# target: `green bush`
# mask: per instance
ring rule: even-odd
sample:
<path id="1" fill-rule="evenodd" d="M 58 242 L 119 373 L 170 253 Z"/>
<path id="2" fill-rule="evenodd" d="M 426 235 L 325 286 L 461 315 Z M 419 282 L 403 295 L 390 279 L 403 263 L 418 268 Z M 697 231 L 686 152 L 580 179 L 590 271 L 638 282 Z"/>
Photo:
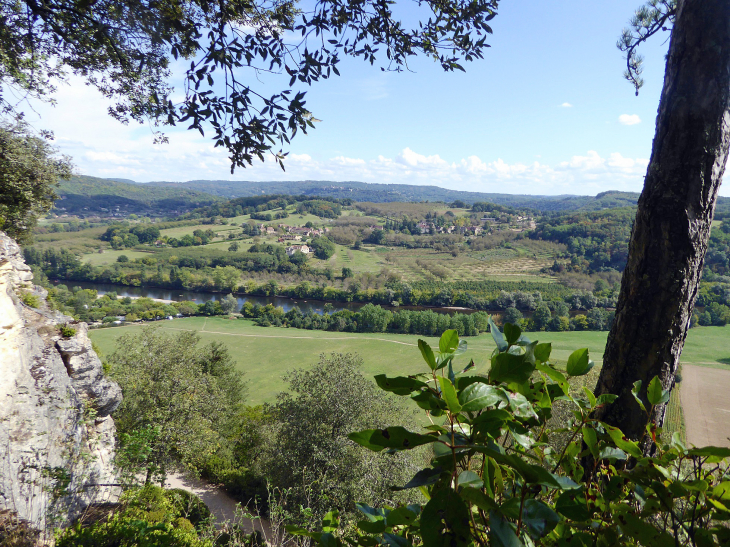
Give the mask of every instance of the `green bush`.
<path id="1" fill-rule="evenodd" d="M 86 527 L 82 527 L 80 523 L 73 527 L 58 533 L 56 539 L 56 547 L 113 547 L 142 545 L 152 547 L 212 547 L 213 542 L 209 539 L 199 537 L 192 519 L 199 519 L 198 524 L 203 524 L 210 515 L 208 508 L 198 497 L 186 491 L 176 490 L 167 491 L 151 484 L 140 488 L 130 490 L 124 493 L 120 501 L 120 509 L 106 520 L 98 521 Z"/>
<path id="2" fill-rule="evenodd" d="M 428 367 L 423 374 L 405 377 L 375 376 L 380 389 L 408 398 L 427 411 L 432 423 L 419 434 L 400 427 L 379 427 L 349 434 L 349 439 L 373 452 L 400 453 L 423 445 L 432 448 L 432 462 L 397 489 L 420 488 L 427 498 L 426 503 L 387 505 L 380 508 L 357 504 L 362 516 L 354 532 L 350 527 L 340 531 L 337 511 L 326 514 L 318 533 L 289 527 L 291 533 L 310 537 L 323 546 L 365 545 L 432 546 L 631 546 L 656 547 L 687 545 L 697 547 L 730 545 L 730 447 L 687 448 L 676 433 L 665 443 L 661 428 L 649 420 L 655 406 L 668 403 L 670 395 L 655 377 L 646 387 L 636 382 L 632 393 L 648 420 L 644 435 L 639 441 L 628 439 L 620 430 L 594 418 L 595 409 L 616 399 L 608 393 L 597 397 L 588 389 L 573 394 L 568 380 L 587 374 L 593 368 L 586 348 L 571 353 L 565 370 L 558 370 L 550 360 L 551 344 L 528 341 L 517 326 L 506 324 L 502 334 L 492 322 L 491 331 L 497 346 L 491 355 L 491 368 L 480 376 L 473 360 L 466 366 L 456 366 L 455 358 L 467 348 L 454 330 L 445 332 L 436 351 L 419 339 L 420 352 Z M 570 403 L 574 419 L 555 430 L 547 426 L 556 400 Z M 558 445 L 552 438 L 568 432 L 568 441 Z"/>
<path id="3" fill-rule="evenodd" d="M 76 330 L 69 326 L 65 324 L 59 324 L 58 326 L 60 333 L 63 337 L 68 338 L 75 336 L 76 332 Z"/>
<path id="4" fill-rule="evenodd" d="M 33 308 L 39 308 L 41 304 L 40 298 L 36 295 L 29 292 L 22 292 L 20 296 L 22 302 L 26 305 Z"/>

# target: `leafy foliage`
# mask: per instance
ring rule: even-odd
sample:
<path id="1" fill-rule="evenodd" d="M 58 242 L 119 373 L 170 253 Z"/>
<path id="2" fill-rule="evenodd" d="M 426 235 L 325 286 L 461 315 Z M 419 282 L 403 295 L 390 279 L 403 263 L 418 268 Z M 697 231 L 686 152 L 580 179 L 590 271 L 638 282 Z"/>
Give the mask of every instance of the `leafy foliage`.
<path id="1" fill-rule="evenodd" d="M 418 22 L 410 28 L 396 17 L 390 3 L 319 1 L 306 10 L 295 9 L 295 2 L 215 2 L 208 0 L 181 2 L 101 1 L 92 3 L 63 0 L 51 4 L 26 1 L 3 4 L 0 69 L 3 84 L 37 97 L 47 98 L 67 70 L 77 73 L 115 102 L 108 112 L 119 121 L 151 121 L 158 125 L 185 124 L 201 133 L 211 128 L 215 145 L 227 149 L 233 167 L 245 166 L 272 149 L 277 141 L 283 145 L 298 132 L 313 127 L 315 120 L 305 106 L 304 91 L 294 92 L 290 87 L 308 85 L 337 73 L 341 56 L 361 58 L 374 64 L 379 49 L 386 57 L 384 69 L 401 70 L 409 57 L 421 53 L 437 60 L 445 70 L 463 70 L 460 61 L 481 58 L 490 21 L 496 14 L 497 0 L 488 0 L 472 3 L 455 0 L 425 2 Z M 245 70 L 275 72 L 289 79 L 289 88 L 268 98 L 251 88 Z M 183 84 L 183 100 L 173 104 L 173 89 L 168 82 L 171 64 L 177 59 L 189 61 Z M 0 105 L 8 112 L 15 108 L 3 94 Z M 278 152 L 275 159 L 281 163 L 285 154 Z"/>
<path id="2" fill-rule="evenodd" d="M 225 432 L 240 408 L 244 388 L 241 378 L 224 347 L 215 343 L 203 348 L 198 347 L 199 338 L 193 332 L 183 332 L 176 336 L 165 335 L 152 328 L 147 328 L 138 334 L 126 334 L 119 339 L 116 350 L 108 359 L 113 377 L 123 389 L 124 401 L 114 416 L 118 431 L 127 444 L 142 447 L 141 451 L 134 448 L 139 457 L 126 459 L 129 463 L 138 465 L 136 473 L 146 472 L 146 482 L 163 478 L 171 464 L 180 463 L 193 470 L 199 469 L 225 437 Z M 144 438 L 140 438 L 140 432 L 147 432 Z"/>
<path id="3" fill-rule="evenodd" d="M 0 229 L 15 239 L 22 242 L 28 239 L 38 216 L 51 208 L 56 197 L 54 190 L 59 178 L 68 178 L 71 173 L 70 157 L 57 156 L 57 150 L 51 146 L 45 138 L 35 135 L 23 120 L 14 122 L 0 121 Z M 3 71 L 0 67 L 0 78 Z"/>
<path id="4" fill-rule="evenodd" d="M 370 503 L 390 503 L 398 497 L 389 490 L 390 484 L 404 480 L 418 468 L 413 456 L 403 454 L 395 458 L 373 453 L 364 453 L 350 442 L 346 436 L 354 429 L 369 424 L 386 427 L 402 423 L 407 416 L 399 402 L 381 392 L 359 372 L 361 358 L 351 355 L 333 354 L 328 356 L 322 355 L 317 366 L 310 371 L 300 370 L 291 372 L 285 379 L 289 384 L 289 391 L 281 393 L 273 410 L 273 417 L 278 423 L 273 445 L 264 467 L 271 488 L 287 491 L 286 508 L 291 515 L 290 519 L 301 524 L 312 524 L 321 518 L 329 507 L 337 507 L 341 512 L 350 513 L 357 498 Z"/>
<path id="5" fill-rule="evenodd" d="M 320 532 L 289 527 L 289 532 L 310 537 L 322 545 L 488 545 L 511 546 L 614 545 L 619 546 L 726 545 L 730 539 L 728 496 L 730 489 L 730 448 L 686 448 L 677 437 L 656 447 L 656 456 L 647 458 L 639 447 L 644 440 L 660 443 L 661 428 L 649 420 L 654 406 L 666 404 L 670 395 L 655 378 L 644 390 L 638 381 L 633 393 L 648 418 L 643 439 L 627 439 L 619 429 L 605 424 L 592 417 L 596 409 L 616 399 L 613 395 L 594 396 L 588 389 L 575 395 L 569 388 L 569 378 L 586 374 L 592 365 L 586 349 L 577 350 L 569 358 L 566 371 L 557 369 L 550 361 L 551 345 L 528 341 L 517 327 L 507 324 L 503 334 L 492 324 L 492 333 L 496 344 L 487 376 L 475 374 L 478 369 L 473 360 L 466 366 L 456 366 L 456 359 L 464 349 L 455 332 L 444 332 L 437 351 L 418 341 L 428 371 L 412 377 L 376 377 L 379 388 L 410 399 L 429 414 L 432 422 L 421 434 L 393 427 L 353 432 L 349 438 L 368 449 L 399 454 L 425 444 L 432 448 L 431 464 L 414 475 L 402 488 L 420 488 L 427 499 L 425 503 L 374 508 L 360 503 L 358 507 L 365 517 L 357 523 L 357 530 L 339 529 L 337 512 L 326 515 Z M 572 407 L 573 421 L 554 431 L 547 427 L 555 401 L 567 401 Z M 557 433 L 568 433 L 568 442 L 559 447 L 550 442 Z"/>

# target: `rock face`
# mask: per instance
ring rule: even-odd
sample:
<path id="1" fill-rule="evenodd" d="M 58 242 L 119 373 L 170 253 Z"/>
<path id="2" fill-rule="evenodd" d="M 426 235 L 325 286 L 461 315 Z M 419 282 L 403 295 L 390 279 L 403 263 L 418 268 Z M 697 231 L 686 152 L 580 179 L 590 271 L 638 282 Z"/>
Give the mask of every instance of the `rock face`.
<path id="1" fill-rule="evenodd" d="M 48 309 L 44 301 L 46 291 L 32 285 L 32 274 L 14 241 L 0 231 L 0 509 L 12 510 L 38 530 L 46 530 L 69 522 L 91 503 L 108 501 L 116 489 L 108 485 L 115 483 L 113 465 L 115 426 L 110 414 L 121 404 L 122 396 L 119 386 L 104 376 L 102 363 L 92 349 L 85 323 L 68 325 L 75 330 L 74 336 L 62 337 L 57 324 L 70 324 L 73 319 Z M 24 292 L 36 295 L 41 303 L 39 309 L 25 305 L 19 296 Z"/>

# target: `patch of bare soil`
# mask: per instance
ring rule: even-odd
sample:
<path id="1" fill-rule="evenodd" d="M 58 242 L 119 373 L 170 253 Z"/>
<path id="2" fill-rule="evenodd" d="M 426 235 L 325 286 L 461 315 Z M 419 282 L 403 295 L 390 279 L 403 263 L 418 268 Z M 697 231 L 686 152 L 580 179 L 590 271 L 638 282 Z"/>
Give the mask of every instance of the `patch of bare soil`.
<path id="1" fill-rule="evenodd" d="M 730 371 L 719 369 L 683 364 L 682 369 L 682 381 L 680 385 L 680 397 L 684 414 L 687 442 L 698 447 L 707 446 L 721 446 L 730 447 Z"/>

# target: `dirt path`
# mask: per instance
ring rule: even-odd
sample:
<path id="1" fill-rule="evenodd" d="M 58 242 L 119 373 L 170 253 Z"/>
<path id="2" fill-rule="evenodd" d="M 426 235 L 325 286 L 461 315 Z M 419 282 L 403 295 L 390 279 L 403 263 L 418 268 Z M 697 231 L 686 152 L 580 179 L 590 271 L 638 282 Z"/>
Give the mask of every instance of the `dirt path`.
<path id="1" fill-rule="evenodd" d="M 726 370 L 683 364 L 682 369 L 682 381 L 680 385 L 680 395 L 686 428 L 687 443 L 698 447 L 711 445 L 730 447 L 730 381 L 730 371 Z"/>
<path id="2" fill-rule="evenodd" d="M 234 521 L 242 525 L 249 534 L 255 529 L 262 532 L 265 538 L 270 538 L 272 534 L 268 521 L 264 519 L 236 518 L 236 511 L 239 503 L 227 494 L 223 489 L 207 483 L 201 480 L 188 478 L 180 474 L 169 474 L 165 487 L 184 489 L 197 495 L 207 505 L 218 522 Z"/>

